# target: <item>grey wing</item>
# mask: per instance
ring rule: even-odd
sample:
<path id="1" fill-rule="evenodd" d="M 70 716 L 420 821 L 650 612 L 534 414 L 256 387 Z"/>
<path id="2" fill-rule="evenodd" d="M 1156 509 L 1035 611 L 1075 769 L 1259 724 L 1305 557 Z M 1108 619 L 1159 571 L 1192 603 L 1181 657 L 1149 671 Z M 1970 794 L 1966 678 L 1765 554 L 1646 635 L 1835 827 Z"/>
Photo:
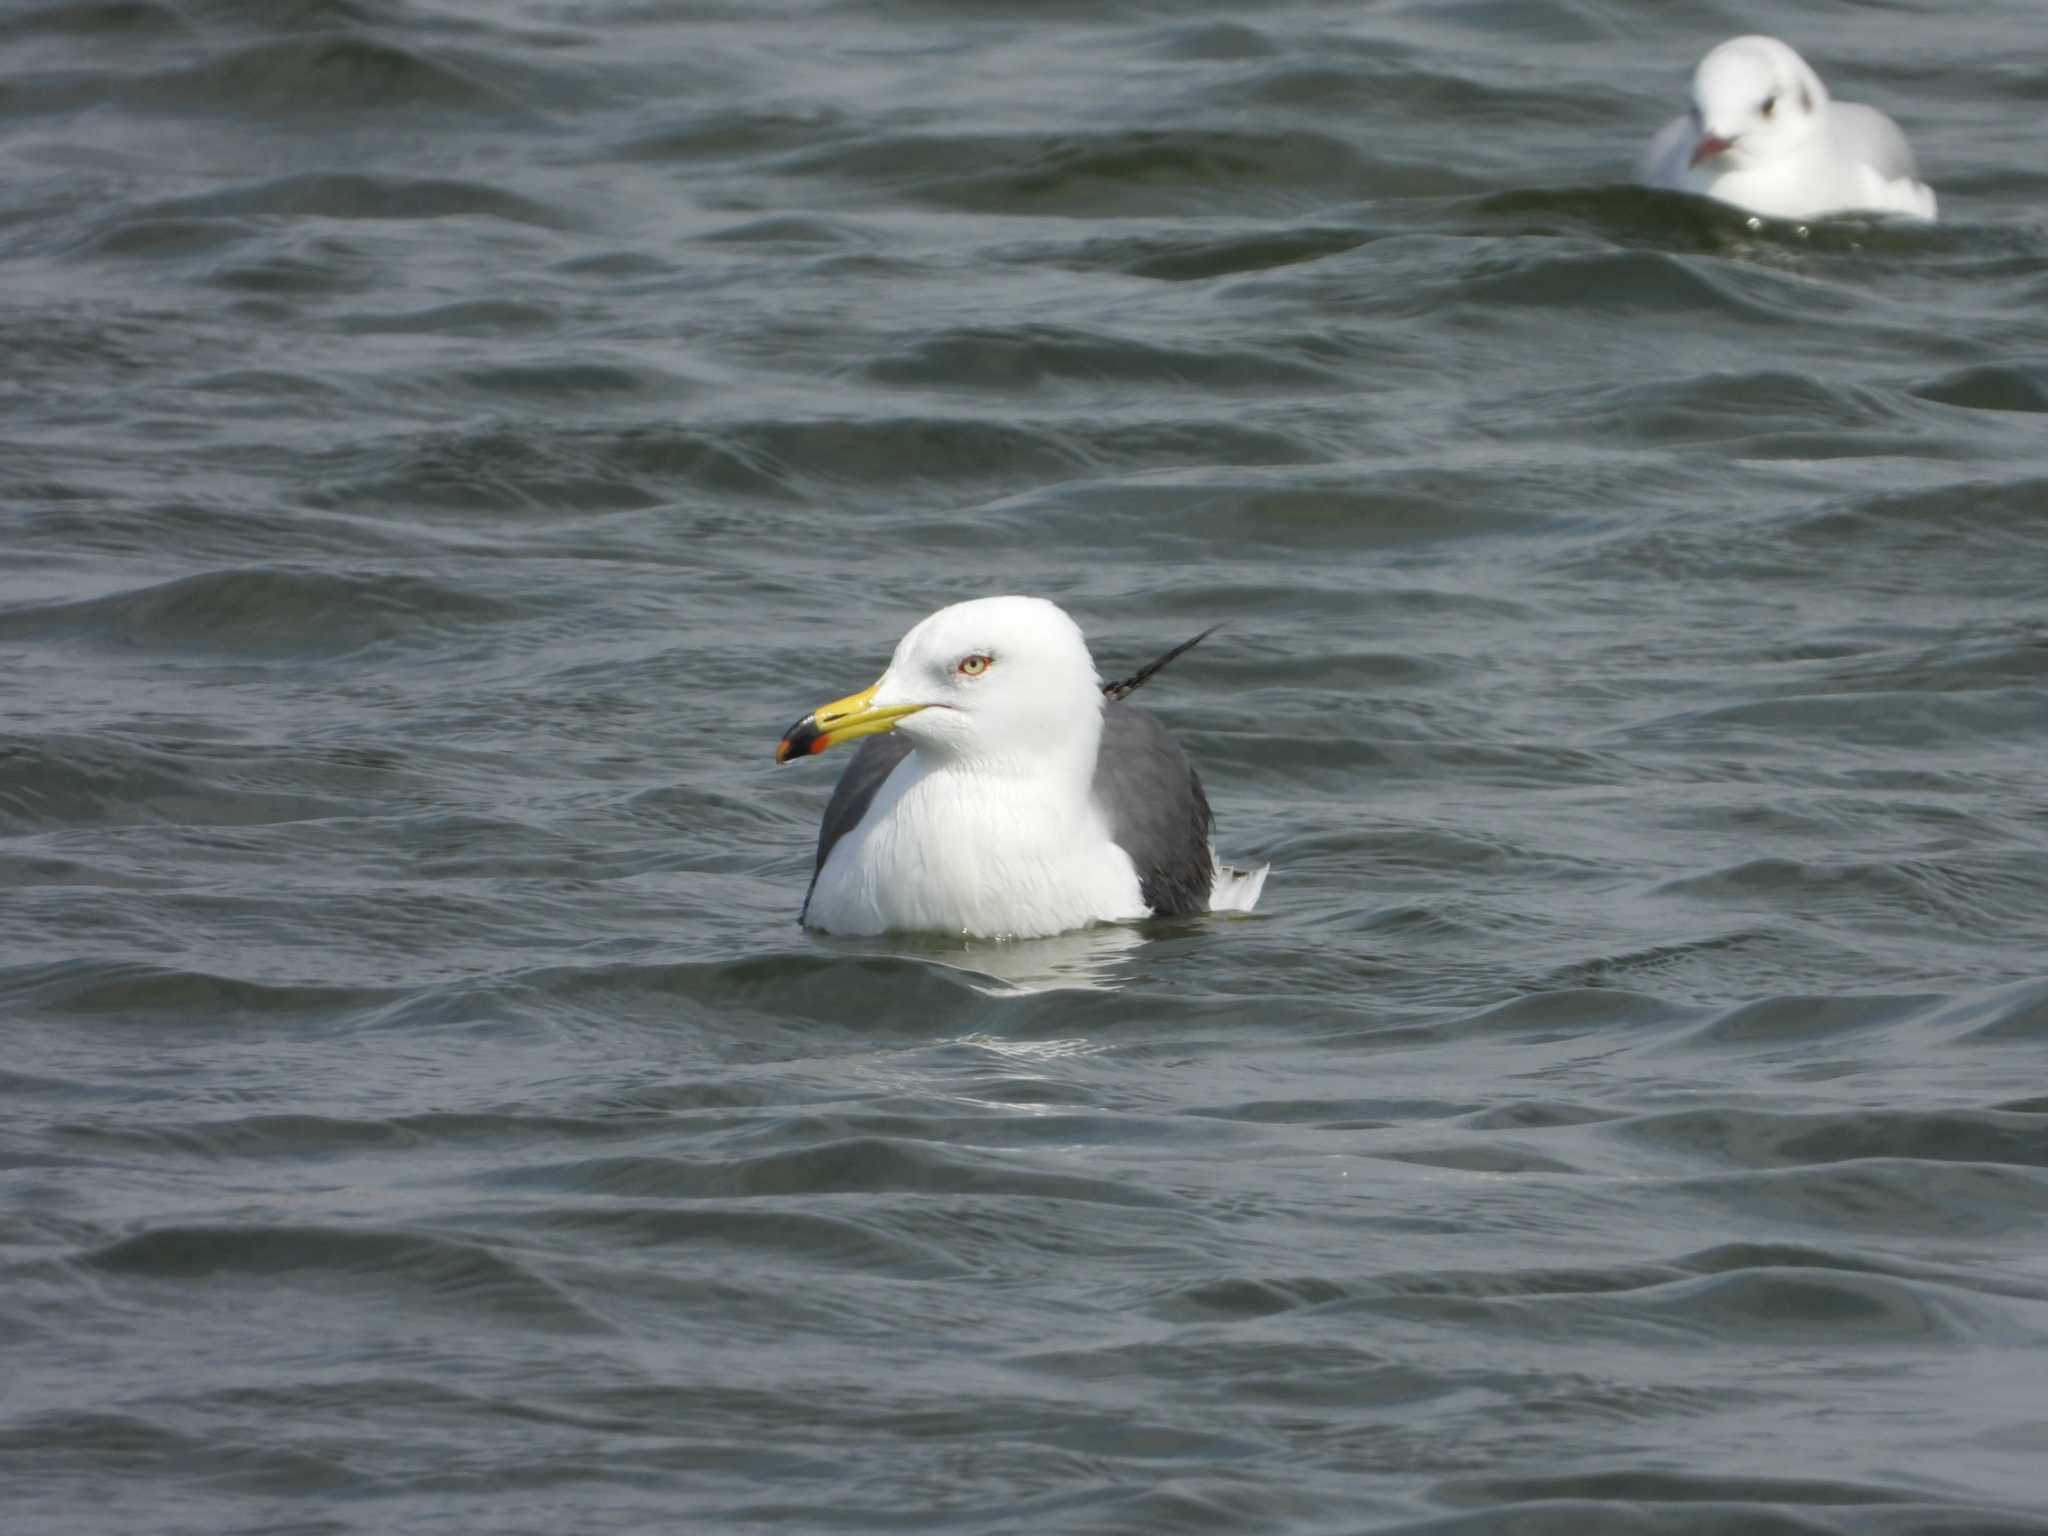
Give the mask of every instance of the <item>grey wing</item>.
<path id="1" fill-rule="evenodd" d="M 1690 114 L 1682 114 L 1670 122 L 1651 139 L 1638 161 L 1637 178 L 1639 183 L 1655 187 L 1676 188 L 1682 186 L 1682 178 L 1687 168 L 1686 157 L 1696 136 Z"/>
<path id="2" fill-rule="evenodd" d="M 858 748 L 838 780 L 821 821 L 813 873 L 799 917 L 801 923 L 807 913 L 809 900 L 829 855 L 836 843 L 862 820 L 884 782 L 914 747 L 910 739 L 894 732 L 870 737 Z"/>
<path id="3" fill-rule="evenodd" d="M 1914 154 L 1899 125 L 1877 109 L 1857 103 L 1835 102 L 1828 108 L 1831 133 L 1838 151 L 1855 162 L 1867 165 L 1887 180 L 1919 181 L 1920 175 Z"/>
<path id="4" fill-rule="evenodd" d="M 1212 815 L 1200 782 L 1176 740 L 1155 717 L 1127 703 L 1113 699 L 1105 705 L 1103 731 L 1093 783 L 1094 797 L 1106 816 L 1112 839 L 1130 856 L 1140 879 L 1142 897 L 1155 915 L 1176 915 L 1208 911 L 1215 869 L 1210 843 Z"/>

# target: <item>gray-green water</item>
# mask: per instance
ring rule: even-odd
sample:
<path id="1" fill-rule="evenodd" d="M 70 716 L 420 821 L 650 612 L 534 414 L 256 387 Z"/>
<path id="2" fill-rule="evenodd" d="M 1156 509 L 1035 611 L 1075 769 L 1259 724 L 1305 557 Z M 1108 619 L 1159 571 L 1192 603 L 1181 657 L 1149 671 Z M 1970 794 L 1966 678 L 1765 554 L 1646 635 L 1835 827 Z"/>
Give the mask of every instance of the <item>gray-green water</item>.
<path id="1" fill-rule="evenodd" d="M 1501 0 L 1443 4 L 699 4 L 681 0 L 21 0 L 0 32 L 0 1522 L 11 1533 L 1231 1532 L 2048 1532 L 2048 284 L 2041 13 L 2031 0 L 1765 7 Z M 1231 624 L 1149 693 L 1202 766 L 1228 857 L 1275 863 L 1260 917 L 969 952 L 812 941 L 793 925 L 835 759 L 772 767 L 787 721 L 874 676 L 903 627 L 934 605 L 996 589 L 1045 592 L 1077 614 L 1112 673 L 1219 618 Z M 1616 187 L 1707 44 L 1752 27 L 1786 31 L 1838 90 L 1900 117 L 1944 203 L 1938 228 L 1749 229 L 1738 215 Z"/>

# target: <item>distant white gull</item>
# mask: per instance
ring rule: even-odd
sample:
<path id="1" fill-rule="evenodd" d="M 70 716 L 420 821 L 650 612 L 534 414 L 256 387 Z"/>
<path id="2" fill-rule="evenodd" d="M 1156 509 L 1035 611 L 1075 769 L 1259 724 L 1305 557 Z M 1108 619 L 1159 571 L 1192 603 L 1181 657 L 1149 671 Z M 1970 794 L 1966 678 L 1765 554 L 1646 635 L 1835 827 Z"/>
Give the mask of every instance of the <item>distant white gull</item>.
<path id="1" fill-rule="evenodd" d="M 1203 636 L 1187 642 L 1120 683 L 1102 685 L 1080 629 L 1058 605 L 1035 597 L 999 596 L 957 604 L 928 616 L 904 636 L 883 676 L 871 688 L 817 708 L 789 729 L 776 750 L 778 763 L 814 754 L 847 740 L 868 737 L 844 772 L 825 811 L 802 922 L 835 935 L 929 930 L 986 938 L 1047 936 L 1097 923 L 1212 911 L 1248 911 L 1258 898 L 1268 867 L 1242 873 L 1216 864 L 1210 841 L 1211 813 L 1199 779 L 1169 732 L 1125 697 Z"/>
<path id="2" fill-rule="evenodd" d="M 1691 110 L 1670 123 L 1651 141 L 1640 162 L 1638 179 L 1650 186 L 1702 194 L 1766 217 L 1804 219 L 1833 213 L 1894 212 L 1935 219 L 1937 199 L 1921 180 L 1912 150 L 1895 122 L 1871 106 L 1832 101 L 1818 76 L 1794 50 L 1775 38 L 1745 35 L 1720 44 L 1704 57 L 1694 75 Z"/>

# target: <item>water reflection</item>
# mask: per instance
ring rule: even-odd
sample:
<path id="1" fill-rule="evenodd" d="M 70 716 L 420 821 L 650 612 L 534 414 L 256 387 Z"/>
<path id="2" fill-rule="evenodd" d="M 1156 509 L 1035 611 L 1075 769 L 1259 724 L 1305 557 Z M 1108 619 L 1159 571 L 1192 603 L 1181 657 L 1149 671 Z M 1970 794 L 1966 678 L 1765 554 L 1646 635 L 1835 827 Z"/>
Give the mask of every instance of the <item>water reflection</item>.
<path id="1" fill-rule="evenodd" d="M 1131 976 L 1127 962 L 1147 941 L 1146 933 L 1134 927 L 1107 925 L 1044 938 L 1011 940 L 952 939 L 941 937 L 893 936 L 883 941 L 887 948 L 866 951 L 943 967 L 967 974 L 976 990 L 991 996 L 1019 996 L 1057 990 L 1114 991 L 1127 984 Z"/>

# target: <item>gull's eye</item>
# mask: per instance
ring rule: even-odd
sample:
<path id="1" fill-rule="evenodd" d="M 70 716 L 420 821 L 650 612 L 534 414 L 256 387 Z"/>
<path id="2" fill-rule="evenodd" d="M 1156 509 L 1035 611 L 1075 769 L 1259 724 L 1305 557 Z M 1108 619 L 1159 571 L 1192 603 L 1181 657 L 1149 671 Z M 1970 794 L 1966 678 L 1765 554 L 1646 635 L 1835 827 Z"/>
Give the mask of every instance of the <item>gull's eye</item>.
<path id="1" fill-rule="evenodd" d="M 1764 97 L 1759 110 L 1762 117 L 1767 120 L 1773 117 L 1777 101 L 1777 94 L 1773 93 Z"/>
<path id="2" fill-rule="evenodd" d="M 980 676 L 987 671 L 993 659 L 985 654 L 976 653 L 963 657 L 957 665 L 956 670 L 960 675 L 971 678 Z"/>

